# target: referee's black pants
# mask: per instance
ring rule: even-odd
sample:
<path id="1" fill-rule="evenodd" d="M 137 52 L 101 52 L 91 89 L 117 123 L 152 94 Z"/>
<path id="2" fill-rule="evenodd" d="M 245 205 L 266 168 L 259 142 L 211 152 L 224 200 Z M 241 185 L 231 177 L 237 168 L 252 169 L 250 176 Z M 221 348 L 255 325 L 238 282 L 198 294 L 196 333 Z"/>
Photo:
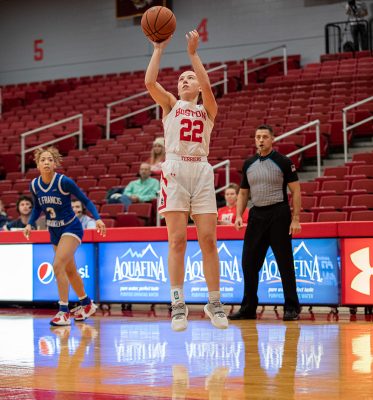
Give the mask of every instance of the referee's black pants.
<path id="1" fill-rule="evenodd" d="M 271 247 L 278 265 L 279 270 L 281 277 L 285 302 L 284 306 L 285 310 L 294 310 L 299 311 L 299 302 L 296 289 L 296 282 L 292 246 L 292 238 L 289 234 L 289 230 L 291 222 L 291 213 L 289 205 L 285 203 L 279 203 L 269 206 L 251 208 L 244 239 L 242 259 L 242 267 L 244 278 L 244 294 L 241 306 L 240 312 L 246 314 L 255 314 L 258 303 L 258 298 L 257 294 L 259 281 L 259 272 L 263 265 L 268 248 Z"/>

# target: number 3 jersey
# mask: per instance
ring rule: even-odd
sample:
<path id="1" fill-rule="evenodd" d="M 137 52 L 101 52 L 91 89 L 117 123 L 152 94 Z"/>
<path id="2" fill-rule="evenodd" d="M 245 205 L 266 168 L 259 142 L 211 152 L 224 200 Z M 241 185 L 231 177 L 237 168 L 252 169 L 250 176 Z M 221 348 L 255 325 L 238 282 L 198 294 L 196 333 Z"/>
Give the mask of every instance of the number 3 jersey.
<path id="1" fill-rule="evenodd" d="M 203 105 L 198 105 L 188 101 L 178 100 L 168 115 L 163 119 L 165 142 L 165 149 L 166 153 L 173 153 L 182 156 L 208 156 L 211 132 L 213 128 L 213 123 L 208 116 L 207 112 Z"/>
<path id="2" fill-rule="evenodd" d="M 55 173 L 50 183 L 46 184 L 42 181 L 41 176 L 32 180 L 30 186 L 30 190 L 34 197 L 34 207 L 29 222 L 31 224 L 37 220 L 42 211 L 45 213 L 47 226 L 55 228 L 64 226 L 72 222 L 76 217 L 71 205 L 71 194 L 83 203 L 92 214 L 97 221 L 100 217 L 94 205 L 78 187 L 73 180 L 59 173 Z"/>

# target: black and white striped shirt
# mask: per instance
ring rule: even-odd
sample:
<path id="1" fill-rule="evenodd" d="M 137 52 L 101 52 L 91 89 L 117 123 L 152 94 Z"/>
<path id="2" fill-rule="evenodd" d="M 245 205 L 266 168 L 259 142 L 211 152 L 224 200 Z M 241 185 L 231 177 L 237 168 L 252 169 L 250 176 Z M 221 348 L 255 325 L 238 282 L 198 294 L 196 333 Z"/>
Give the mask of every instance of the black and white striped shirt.
<path id="1" fill-rule="evenodd" d="M 250 190 L 251 200 L 255 207 L 260 207 L 267 206 L 282 202 L 288 203 L 287 190 L 288 183 L 298 181 L 298 178 L 295 166 L 289 158 L 273 150 L 269 155 L 262 157 L 257 154 L 244 162 L 242 174 L 241 188 Z"/>

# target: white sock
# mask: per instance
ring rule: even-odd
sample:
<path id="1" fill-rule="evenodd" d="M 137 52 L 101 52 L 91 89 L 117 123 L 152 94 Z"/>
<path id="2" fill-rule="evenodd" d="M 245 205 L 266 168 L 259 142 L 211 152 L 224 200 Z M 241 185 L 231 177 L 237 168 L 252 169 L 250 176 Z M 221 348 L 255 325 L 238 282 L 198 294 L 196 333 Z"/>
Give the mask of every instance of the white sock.
<path id="1" fill-rule="evenodd" d="M 173 287 L 171 287 L 171 300 L 172 304 L 185 303 L 184 296 L 183 288 Z"/>
<path id="2" fill-rule="evenodd" d="M 210 291 L 208 295 L 209 299 L 209 303 L 218 302 L 220 301 L 220 291 Z"/>

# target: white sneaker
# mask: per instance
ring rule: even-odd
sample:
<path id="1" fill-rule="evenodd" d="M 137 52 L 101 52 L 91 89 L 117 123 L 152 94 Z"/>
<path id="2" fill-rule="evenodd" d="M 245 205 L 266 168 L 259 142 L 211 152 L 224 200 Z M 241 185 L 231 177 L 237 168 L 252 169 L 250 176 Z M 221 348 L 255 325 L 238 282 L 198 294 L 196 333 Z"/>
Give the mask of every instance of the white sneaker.
<path id="1" fill-rule="evenodd" d="M 81 305 L 71 310 L 71 313 L 75 314 L 74 315 L 74 320 L 77 321 L 83 321 L 85 320 L 95 313 L 98 307 L 91 299 L 91 303 L 85 306 Z"/>
<path id="2" fill-rule="evenodd" d="M 185 303 L 178 303 L 172 305 L 172 309 L 171 316 L 172 319 L 171 326 L 174 331 L 182 331 L 186 330 L 188 323 L 187 319 L 188 313 L 188 309 Z"/>
<path id="3" fill-rule="evenodd" d="M 67 326 L 71 325 L 70 314 L 70 312 L 67 312 L 59 311 L 50 322 L 50 325 L 55 326 Z"/>
<path id="4" fill-rule="evenodd" d="M 228 328 L 229 323 L 224 310 L 221 301 L 216 301 L 218 302 L 208 303 L 204 306 L 204 311 L 209 318 L 210 318 L 211 322 L 215 327 L 220 329 L 224 329 Z"/>

